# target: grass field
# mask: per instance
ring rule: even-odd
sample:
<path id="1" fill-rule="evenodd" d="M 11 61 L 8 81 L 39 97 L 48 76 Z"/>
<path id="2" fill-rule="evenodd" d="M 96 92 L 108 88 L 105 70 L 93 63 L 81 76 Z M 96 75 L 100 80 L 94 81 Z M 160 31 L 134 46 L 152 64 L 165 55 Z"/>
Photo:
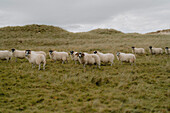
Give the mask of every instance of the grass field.
<path id="1" fill-rule="evenodd" d="M 115 65 L 113 66 L 103 64 L 100 69 L 87 65 L 85 70 L 81 64 L 76 65 L 73 61 L 69 60 L 68 64 L 61 64 L 60 60 L 55 63 L 47 57 L 47 61 L 46 70 L 38 71 L 38 67 L 32 69 L 30 64 L 26 59 L 20 60 L 16 63 L 14 57 L 10 63 L 0 60 L 0 112 L 4 113 L 7 112 L 41 112 L 39 113 L 48 112 L 81 112 L 90 113 L 94 112 L 98 113 L 111 112 L 157 112 L 166 113 L 170 112 L 170 56 L 165 54 L 161 55 L 152 55 L 148 53 L 148 48 L 151 44 L 154 47 L 160 47 L 165 48 L 166 46 L 170 46 L 170 35 L 145 34 L 145 35 L 135 33 L 127 34 L 114 30 L 107 30 L 99 29 L 83 33 L 71 33 L 59 28 L 50 26 L 30 25 L 22 27 L 9 27 L 0 29 L 0 50 L 6 49 L 9 50 L 12 48 L 21 49 L 42 50 L 47 53 L 51 49 L 59 51 L 65 51 L 69 52 L 70 50 L 81 51 L 92 53 L 95 49 L 105 53 L 110 52 L 115 54 L 118 51 L 131 53 L 131 46 L 146 48 L 146 55 L 136 55 L 137 60 L 136 62 L 136 66 L 132 66 L 127 63 L 120 64 L 115 58 Z"/>

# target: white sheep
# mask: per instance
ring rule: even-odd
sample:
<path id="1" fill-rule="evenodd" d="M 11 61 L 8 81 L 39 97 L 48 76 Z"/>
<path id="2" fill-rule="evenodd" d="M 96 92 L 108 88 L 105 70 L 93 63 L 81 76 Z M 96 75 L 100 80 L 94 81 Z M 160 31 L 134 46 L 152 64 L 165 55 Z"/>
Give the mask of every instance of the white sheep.
<path id="1" fill-rule="evenodd" d="M 6 59 L 8 63 L 8 61 L 12 58 L 12 53 L 10 51 L 6 50 L 0 50 L 0 59 L 2 60 Z"/>
<path id="2" fill-rule="evenodd" d="M 34 68 L 34 65 L 39 65 L 38 71 L 39 69 L 40 71 L 41 65 L 42 62 L 43 64 L 43 70 L 45 70 L 46 60 L 45 56 L 42 54 L 40 54 L 32 53 L 31 50 L 26 50 L 25 53 L 25 55 L 29 62 L 32 64 L 32 68 Z"/>
<path id="3" fill-rule="evenodd" d="M 135 48 L 133 45 L 132 49 L 132 53 L 139 54 L 145 54 L 145 49 L 143 48 Z"/>
<path id="4" fill-rule="evenodd" d="M 154 48 L 151 46 L 149 46 L 150 53 L 153 54 L 162 54 L 163 53 L 163 49 L 161 48 Z"/>
<path id="5" fill-rule="evenodd" d="M 83 53 L 79 52 L 81 53 L 76 53 L 76 54 L 79 58 L 80 59 L 80 63 L 84 65 L 84 69 L 85 67 L 85 65 L 90 64 L 94 64 L 98 65 L 99 69 L 100 68 L 101 60 L 100 62 L 100 57 L 99 56 L 95 54 L 91 54 Z"/>
<path id="6" fill-rule="evenodd" d="M 100 58 L 101 62 L 107 63 L 110 62 L 111 63 L 111 67 L 112 65 L 114 62 L 113 63 L 114 57 L 115 56 L 111 53 L 108 53 L 104 54 L 98 51 L 94 51 L 94 54 L 97 54 Z"/>
<path id="7" fill-rule="evenodd" d="M 128 62 L 131 63 L 132 66 L 134 62 L 135 65 L 136 58 L 134 54 L 129 54 L 131 53 L 128 54 L 117 52 L 117 59 L 121 61 L 121 65 L 123 61 L 124 62 Z"/>
<path id="8" fill-rule="evenodd" d="M 170 54 L 170 48 L 166 47 L 165 48 L 165 52 L 166 54 Z"/>
<path id="9" fill-rule="evenodd" d="M 16 62 L 17 62 L 17 58 L 22 59 L 26 58 L 25 57 L 25 50 L 21 50 L 11 49 L 13 56 L 14 57 L 16 58 Z"/>
<path id="10" fill-rule="evenodd" d="M 76 62 L 75 63 L 76 65 L 78 60 L 79 62 L 79 57 L 76 55 L 75 54 L 79 52 L 70 51 L 70 55 L 72 60 Z"/>
<path id="11" fill-rule="evenodd" d="M 69 57 L 67 52 L 59 52 L 51 50 L 50 49 L 49 54 L 50 58 L 55 61 L 58 60 L 62 60 L 62 64 L 66 63 L 65 62 L 65 61 L 69 62 L 67 61 L 68 57 Z"/>

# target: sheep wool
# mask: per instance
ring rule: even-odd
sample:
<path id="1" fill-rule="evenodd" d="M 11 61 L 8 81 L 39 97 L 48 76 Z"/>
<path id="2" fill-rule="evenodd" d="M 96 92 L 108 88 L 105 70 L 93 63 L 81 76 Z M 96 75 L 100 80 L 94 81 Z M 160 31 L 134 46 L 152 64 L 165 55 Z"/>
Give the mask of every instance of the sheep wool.
<path id="1" fill-rule="evenodd" d="M 0 50 L 0 59 L 3 60 L 7 60 L 7 63 L 12 57 L 12 53 L 10 51 L 6 50 Z"/>
<path id="2" fill-rule="evenodd" d="M 45 70 L 46 60 L 45 56 L 42 54 L 37 54 L 33 53 L 35 52 L 31 53 L 31 50 L 26 50 L 25 53 L 27 60 L 28 58 L 29 63 L 33 64 L 32 65 L 33 68 L 35 64 L 36 65 L 40 65 L 39 66 L 38 70 L 40 70 L 41 66 L 41 63 L 43 63 L 43 70 Z"/>
<path id="3" fill-rule="evenodd" d="M 98 55 L 94 54 L 87 54 L 86 52 L 86 54 L 79 52 L 81 53 L 75 54 L 78 55 L 79 58 L 81 62 L 81 64 L 83 64 L 85 68 L 85 65 L 90 64 L 97 64 L 100 69 L 101 60 L 100 62 L 100 57 Z"/>
<path id="4" fill-rule="evenodd" d="M 143 48 L 138 48 L 132 47 L 132 53 L 139 54 L 145 54 L 145 49 Z"/>
<path id="5" fill-rule="evenodd" d="M 16 63 L 18 58 L 20 59 L 24 59 L 25 57 L 25 52 L 26 51 L 22 50 L 11 49 L 13 56 L 14 57 L 16 58 Z"/>
<path id="6" fill-rule="evenodd" d="M 41 54 L 45 56 L 46 58 L 46 53 L 43 51 L 32 51 L 32 53 Z"/>
<path id="7" fill-rule="evenodd" d="M 101 62 L 107 63 L 110 62 L 111 63 L 111 67 L 112 65 L 114 62 L 113 63 L 114 59 L 114 55 L 112 53 L 108 53 L 104 54 L 98 51 L 94 51 L 94 54 L 97 54 L 100 58 Z"/>
<path id="8" fill-rule="evenodd" d="M 76 62 L 75 63 L 76 65 L 78 60 L 79 62 L 79 59 L 77 55 L 75 54 L 79 52 L 70 51 L 70 55 L 72 60 Z"/>
<path id="9" fill-rule="evenodd" d="M 134 62 L 135 64 L 136 58 L 134 54 L 129 54 L 131 53 L 128 54 L 117 52 L 117 59 L 121 61 L 121 65 L 123 61 L 124 62 L 128 62 L 132 64 L 132 66 Z"/>
<path id="10" fill-rule="evenodd" d="M 69 62 L 67 60 L 69 56 L 67 52 L 59 52 L 51 50 L 50 49 L 49 54 L 50 58 L 55 61 L 58 60 L 62 60 L 62 64 L 66 63 L 65 62 L 65 61 Z"/>
<path id="11" fill-rule="evenodd" d="M 161 48 L 153 48 L 151 45 L 149 48 L 150 53 L 153 54 L 162 54 L 163 53 L 163 49 Z"/>

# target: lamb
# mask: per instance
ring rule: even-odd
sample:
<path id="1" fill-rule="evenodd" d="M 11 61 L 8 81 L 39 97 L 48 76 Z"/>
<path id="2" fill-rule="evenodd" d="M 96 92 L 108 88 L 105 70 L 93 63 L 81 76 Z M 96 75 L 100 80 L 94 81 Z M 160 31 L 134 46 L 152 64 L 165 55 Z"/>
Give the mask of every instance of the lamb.
<path id="1" fill-rule="evenodd" d="M 170 48 L 166 47 L 165 48 L 165 52 L 166 54 L 170 54 Z"/>
<path id="2" fill-rule="evenodd" d="M 139 54 L 145 54 L 145 52 L 144 48 L 135 48 L 133 45 L 132 49 L 132 53 Z"/>
<path id="3" fill-rule="evenodd" d="M 71 59 L 75 61 L 75 63 L 76 65 L 78 60 L 79 62 L 79 59 L 77 55 L 74 55 L 79 52 L 70 51 Z"/>
<path id="4" fill-rule="evenodd" d="M 65 61 L 69 62 L 67 61 L 68 55 L 68 53 L 66 52 L 59 52 L 51 50 L 50 49 L 49 54 L 50 58 L 55 61 L 58 60 L 62 60 L 62 64 L 66 63 L 65 62 Z"/>
<path id="5" fill-rule="evenodd" d="M 90 64 L 97 64 L 100 69 L 101 60 L 100 62 L 100 57 L 99 56 L 95 54 L 91 54 L 83 53 L 79 52 L 81 53 L 76 53 L 76 54 L 79 58 L 81 62 L 82 65 L 83 63 L 85 69 L 85 65 Z"/>
<path id="6" fill-rule="evenodd" d="M 13 55 L 16 59 L 16 63 L 17 62 L 17 58 L 22 59 L 26 58 L 25 57 L 25 52 L 26 51 L 22 50 L 11 49 Z"/>
<path id="7" fill-rule="evenodd" d="M 6 50 L 0 50 L 0 59 L 2 60 L 6 59 L 8 63 L 8 61 L 12 58 L 12 53 L 10 51 Z"/>
<path id="8" fill-rule="evenodd" d="M 32 68 L 34 68 L 34 63 L 35 65 L 39 65 L 38 71 L 39 70 L 41 69 L 41 63 L 43 63 L 43 70 L 45 70 L 46 60 L 45 56 L 42 54 L 37 54 L 33 52 L 32 54 L 31 50 L 26 50 L 25 53 L 25 55 L 28 60 L 32 65 Z"/>
<path id="9" fill-rule="evenodd" d="M 136 58 L 134 54 L 129 54 L 131 53 L 128 54 L 117 52 L 117 59 L 121 61 L 121 65 L 123 61 L 124 62 L 130 62 L 131 64 L 132 66 L 134 62 L 135 65 Z"/>
<path id="10" fill-rule="evenodd" d="M 162 54 L 163 53 L 163 49 L 161 48 L 152 48 L 152 46 L 149 46 L 150 52 L 152 54 Z"/>
<path id="11" fill-rule="evenodd" d="M 113 63 L 114 57 L 115 56 L 111 53 L 108 53 L 104 54 L 98 51 L 94 51 L 94 54 L 97 54 L 100 58 L 101 62 L 107 63 L 110 62 L 111 63 L 111 67 L 112 65 L 114 62 Z"/>

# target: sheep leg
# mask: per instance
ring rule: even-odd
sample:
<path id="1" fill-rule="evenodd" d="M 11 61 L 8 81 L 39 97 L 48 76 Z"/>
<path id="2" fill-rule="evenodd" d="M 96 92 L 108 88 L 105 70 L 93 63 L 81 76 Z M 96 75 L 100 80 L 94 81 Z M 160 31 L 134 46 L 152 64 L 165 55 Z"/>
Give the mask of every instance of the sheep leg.
<path id="1" fill-rule="evenodd" d="M 11 57 L 9 57 L 8 62 L 11 60 Z"/>
<path id="2" fill-rule="evenodd" d="M 17 62 L 17 58 L 16 57 L 15 62 Z"/>
<path id="3" fill-rule="evenodd" d="M 7 59 L 7 64 L 9 60 L 9 58 L 5 58 Z"/>
<path id="4" fill-rule="evenodd" d="M 42 69 L 41 68 L 41 64 L 40 62 L 38 70 Z"/>
<path id="5" fill-rule="evenodd" d="M 45 66 L 46 64 L 44 62 L 43 66 L 43 70 L 45 70 Z"/>
<path id="6" fill-rule="evenodd" d="M 111 62 L 111 66 L 115 63 Z"/>
<path id="7" fill-rule="evenodd" d="M 64 61 L 62 61 L 62 64 L 64 64 Z"/>
<path id="8" fill-rule="evenodd" d="M 100 64 L 98 64 L 99 69 L 100 68 Z"/>
<path id="9" fill-rule="evenodd" d="M 32 64 L 32 68 L 35 68 L 35 66 L 36 65 Z"/>
<path id="10" fill-rule="evenodd" d="M 77 61 L 75 61 L 75 64 L 77 64 Z"/>

